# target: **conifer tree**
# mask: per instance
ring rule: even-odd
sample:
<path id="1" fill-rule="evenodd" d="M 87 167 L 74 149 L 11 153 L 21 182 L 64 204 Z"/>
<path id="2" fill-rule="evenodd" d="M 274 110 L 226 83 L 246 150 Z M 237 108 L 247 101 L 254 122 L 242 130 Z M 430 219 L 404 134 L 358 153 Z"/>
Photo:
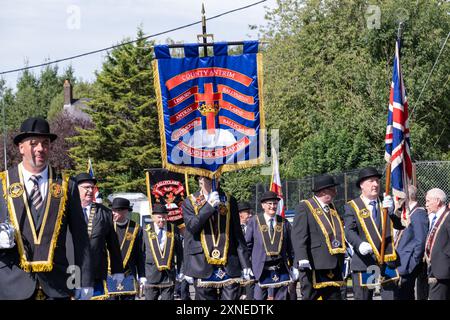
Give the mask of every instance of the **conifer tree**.
<path id="1" fill-rule="evenodd" d="M 145 192 L 145 178 L 144 169 L 151 167 L 159 167 L 161 163 L 158 120 L 153 82 L 152 62 L 153 54 L 151 47 L 152 43 L 142 39 L 143 31 L 139 28 L 137 34 L 138 41 L 132 44 L 127 44 L 113 49 L 108 55 L 97 77 L 95 85 L 97 89 L 90 103 L 88 112 L 91 116 L 94 125 L 93 129 L 80 129 L 80 135 L 70 140 L 77 146 L 70 149 L 70 153 L 77 164 L 78 172 L 86 171 L 89 156 L 92 161 L 96 177 L 99 181 L 100 188 L 107 194 L 111 192 L 124 191 L 134 192 L 138 191 Z"/>

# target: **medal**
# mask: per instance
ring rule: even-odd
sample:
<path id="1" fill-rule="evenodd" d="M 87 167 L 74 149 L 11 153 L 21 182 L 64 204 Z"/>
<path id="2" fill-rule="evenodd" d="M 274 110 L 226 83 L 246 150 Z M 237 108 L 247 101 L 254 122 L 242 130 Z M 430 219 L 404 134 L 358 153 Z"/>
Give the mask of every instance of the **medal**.
<path id="1" fill-rule="evenodd" d="M 333 248 L 337 248 L 341 246 L 340 245 L 341 243 L 337 240 L 336 239 L 332 241 L 332 246 Z"/>
<path id="2" fill-rule="evenodd" d="M 218 259 L 220 256 L 220 251 L 218 249 L 214 249 L 211 254 L 213 258 Z"/>

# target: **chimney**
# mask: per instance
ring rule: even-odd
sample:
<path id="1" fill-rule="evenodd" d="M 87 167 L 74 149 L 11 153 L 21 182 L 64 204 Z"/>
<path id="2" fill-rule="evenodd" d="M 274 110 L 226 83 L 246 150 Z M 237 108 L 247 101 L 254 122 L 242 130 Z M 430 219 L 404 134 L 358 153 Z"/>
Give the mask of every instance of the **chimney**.
<path id="1" fill-rule="evenodd" d="M 72 86 L 70 82 L 70 80 L 66 79 L 63 86 L 64 88 L 64 106 L 70 106 L 73 100 L 72 90 Z"/>

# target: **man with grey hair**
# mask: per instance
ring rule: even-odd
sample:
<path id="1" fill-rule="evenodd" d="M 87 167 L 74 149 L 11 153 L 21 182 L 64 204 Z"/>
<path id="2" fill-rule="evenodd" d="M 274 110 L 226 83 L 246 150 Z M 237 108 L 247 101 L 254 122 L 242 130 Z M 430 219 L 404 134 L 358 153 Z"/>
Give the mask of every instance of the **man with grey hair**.
<path id="1" fill-rule="evenodd" d="M 414 291 L 414 287 L 417 276 L 421 269 L 424 253 L 426 239 L 428 231 L 428 220 L 426 210 L 418 205 L 416 196 L 417 194 L 417 188 L 412 185 L 408 185 L 409 207 L 409 225 L 404 229 L 399 231 L 396 235 L 394 244 L 398 255 L 400 259 L 400 266 L 398 267 L 398 271 L 401 277 L 399 285 L 398 298 L 400 300 L 415 300 Z"/>
<path id="2" fill-rule="evenodd" d="M 445 192 L 437 187 L 428 191 L 426 195 L 426 208 L 430 216 L 430 227 L 425 246 L 425 256 L 428 266 L 429 286 L 429 300 L 450 300 L 450 294 L 450 225 L 450 211 L 446 205 L 447 198 Z"/>

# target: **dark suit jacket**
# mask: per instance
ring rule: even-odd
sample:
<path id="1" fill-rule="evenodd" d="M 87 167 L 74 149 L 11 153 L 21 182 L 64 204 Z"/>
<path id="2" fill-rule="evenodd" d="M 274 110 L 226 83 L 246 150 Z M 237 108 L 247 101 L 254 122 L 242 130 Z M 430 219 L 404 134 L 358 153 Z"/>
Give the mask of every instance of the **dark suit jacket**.
<path id="1" fill-rule="evenodd" d="M 377 265 L 377 261 L 375 256 L 373 253 L 365 255 L 361 255 L 359 251 L 359 245 L 363 242 L 368 242 L 366 237 L 358 220 L 356 216 L 356 213 L 352 207 L 346 203 L 345 208 L 344 220 L 346 240 L 351 244 L 354 249 L 354 253 L 351 262 L 351 271 L 366 271 L 369 266 L 373 265 Z M 401 223 L 401 220 L 395 215 L 391 212 L 389 212 L 389 218 L 391 219 L 394 228 L 400 230 L 404 228 Z M 398 257 L 396 262 L 389 263 L 393 266 L 398 265 Z"/>
<path id="2" fill-rule="evenodd" d="M 52 272 L 45 272 L 29 273 L 22 270 L 19 266 L 19 257 L 17 245 L 10 249 L 0 249 L 0 300 L 23 299 L 29 298 L 34 292 L 36 288 L 36 283 L 38 279 L 44 291 L 49 297 L 56 298 L 67 297 L 73 294 L 73 291 L 67 287 L 67 280 L 70 275 L 67 271 L 69 264 L 66 255 L 66 235 L 69 228 L 73 236 L 73 248 L 75 264 L 81 269 L 81 286 L 86 287 L 93 285 L 87 228 L 83 215 L 80 202 L 80 197 L 76 183 L 70 178 L 69 183 L 68 197 L 60 231 L 54 253 L 53 268 Z M 4 222 L 8 213 L 2 184 L 0 184 L 0 221 Z M 25 221 L 20 221 L 20 226 L 24 225 Z M 16 170 L 18 167 L 14 167 L 9 170 Z"/>
<path id="3" fill-rule="evenodd" d="M 261 276 L 265 262 L 267 258 L 266 252 L 264 246 L 262 235 L 258 225 L 257 214 L 248 221 L 247 228 L 245 235 L 246 242 L 250 252 L 251 252 L 251 258 L 252 270 L 256 279 L 259 279 Z M 288 264 L 292 262 L 294 257 L 294 252 L 291 241 L 291 226 L 289 222 L 283 218 L 284 222 L 283 227 L 283 241 L 280 253 L 282 260 L 285 266 L 288 271 Z"/>
<path id="4" fill-rule="evenodd" d="M 398 266 L 399 275 L 405 275 L 410 274 L 423 259 L 425 247 L 426 237 L 427 237 L 429 221 L 425 209 L 421 207 L 416 207 L 410 217 L 410 223 L 408 227 L 402 231 L 402 234 L 397 246 L 397 252 L 400 259 L 400 266 Z"/>
<path id="5" fill-rule="evenodd" d="M 124 270 L 125 273 L 130 272 L 135 278 L 138 277 L 138 278 L 145 277 L 145 247 L 144 245 L 143 230 L 137 223 L 135 227 L 139 229 L 138 230 L 133 246 L 130 256 Z M 120 245 L 124 239 L 119 234 L 119 226 L 116 226 L 116 232 L 118 239 Z M 123 254 L 122 259 L 125 259 L 125 256 Z M 135 223 L 133 220 L 131 223 Z"/>
<path id="6" fill-rule="evenodd" d="M 317 270 L 328 269 L 333 269 L 343 264 L 344 254 L 340 254 L 332 255 L 329 253 L 325 238 L 318 224 L 305 203 L 301 202 L 296 209 L 296 213 L 293 224 L 292 241 L 295 252 L 295 264 L 300 260 L 309 260 L 312 268 Z"/>
<path id="7" fill-rule="evenodd" d="M 181 238 L 177 227 L 174 225 L 174 253 L 172 259 L 171 270 L 158 271 L 151 249 L 146 230 L 143 235 L 145 246 L 145 275 L 149 284 L 158 284 L 164 281 L 165 282 L 171 281 L 175 284 L 176 274 L 181 272 L 182 267 L 183 263 L 183 247 Z M 153 228 L 153 223 L 151 227 Z"/>
<path id="8" fill-rule="evenodd" d="M 201 245 L 200 236 L 202 230 L 205 224 L 213 214 L 220 214 L 208 202 L 200 208 L 198 216 L 195 213 L 191 201 L 187 197 L 181 206 L 186 227 L 185 232 L 184 247 L 185 253 L 184 270 L 186 275 L 196 278 L 206 278 L 212 275 L 213 269 L 213 265 L 208 264 Z M 249 255 L 240 223 L 236 199 L 231 196 L 228 200 L 230 203 L 230 212 L 231 210 L 229 237 L 229 248 L 228 252 L 227 263 L 224 268 L 230 277 L 239 277 L 243 268 L 250 268 Z M 200 192 L 196 192 L 193 196 L 198 197 Z M 223 196 L 223 192 L 218 192 Z"/>
<path id="9" fill-rule="evenodd" d="M 431 261 L 430 268 L 431 276 L 437 279 L 450 279 L 450 213 L 443 222 L 436 236 L 435 242 L 431 254 Z M 445 212 L 449 210 L 448 208 Z"/>
<path id="10" fill-rule="evenodd" d="M 92 223 L 92 232 L 90 237 L 91 259 L 93 262 L 93 275 L 95 281 L 106 280 L 108 272 L 108 266 L 107 251 L 108 249 L 110 260 L 111 274 L 119 273 L 123 273 L 122 258 L 120 248 L 116 232 L 115 232 L 113 223 L 111 210 L 104 206 L 105 205 L 95 203 L 96 211 Z"/>

